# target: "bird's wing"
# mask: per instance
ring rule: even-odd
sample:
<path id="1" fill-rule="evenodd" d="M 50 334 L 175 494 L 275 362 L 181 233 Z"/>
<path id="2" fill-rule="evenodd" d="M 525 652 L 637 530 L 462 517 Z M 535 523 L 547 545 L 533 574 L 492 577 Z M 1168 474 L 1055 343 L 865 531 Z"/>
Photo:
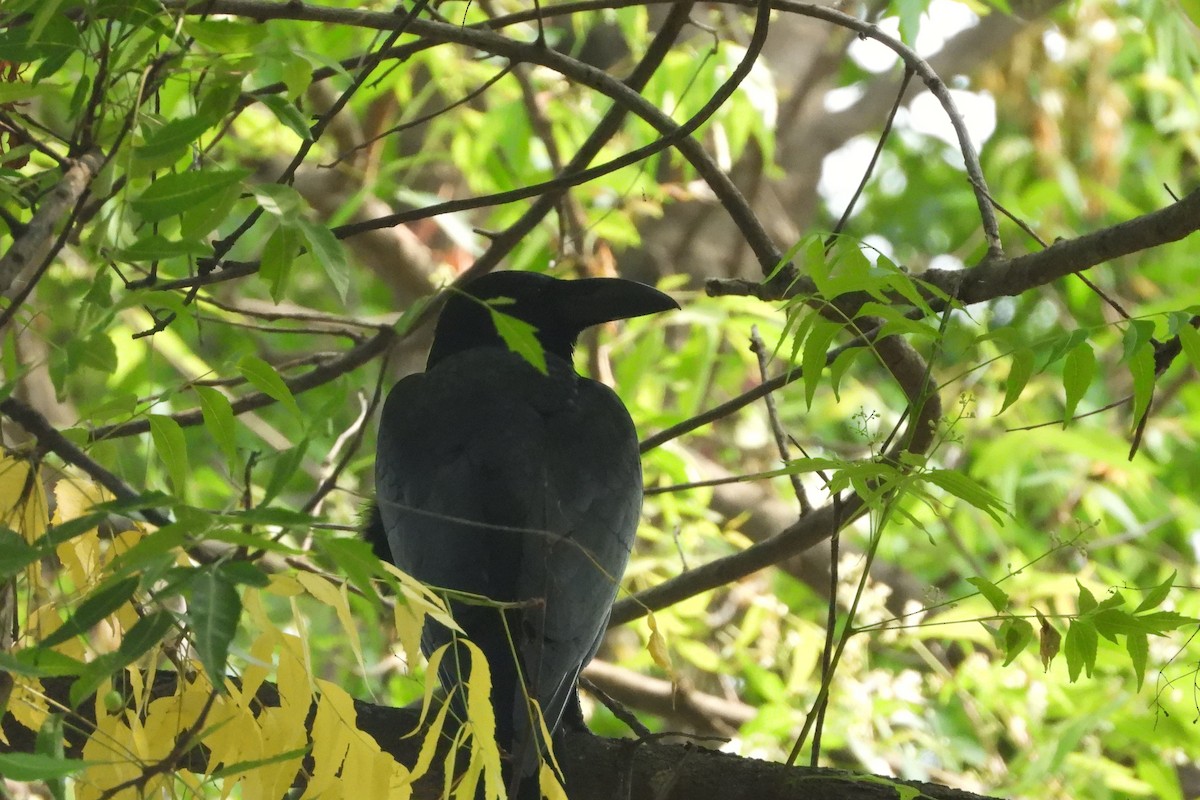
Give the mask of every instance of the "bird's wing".
<path id="1" fill-rule="evenodd" d="M 635 432 L 627 412 L 613 393 L 601 384 L 577 378 L 566 363 L 550 358 L 550 376 L 541 376 L 514 353 L 492 349 L 463 352 L 443 361 L 429 373 L 404 379 L 389 394 L 381 419 L 376 467 L 377 501 L 396 564 L 428 584 L 525 605 L 507 619 L 508 631 L 498 612 L 488 607 L 455 605 L 455 617 L 492 663 L 499 733 L 508 724 L 513 735 L 526 727 L 509 637 L 520 651 L 525 683 L 534 688 L 551 731 L 557 726 L 582 664 L 591 657 L 607 618 L 635 534 L 641 499 L 641 477 Z M 450 640 L 445 630 L 427 632 L 427 649 Z"/>

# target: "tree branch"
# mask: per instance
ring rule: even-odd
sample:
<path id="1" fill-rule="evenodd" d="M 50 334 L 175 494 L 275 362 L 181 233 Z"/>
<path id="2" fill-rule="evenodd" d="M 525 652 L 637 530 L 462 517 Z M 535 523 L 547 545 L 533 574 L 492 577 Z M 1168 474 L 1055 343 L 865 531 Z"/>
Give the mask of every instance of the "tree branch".
<path id="1" fill-rule="evenodd" d="M 565 774 L 571 800 L 655 800 L 718 796 L 725 800 L 893 800 L 904 786 L 931 800 L 990 800 L 977 794 L 928 783 L 862 775 L 841 770 L 794 767 L 656 739 L 638 741 L 600 737 L 585 731 L 562 734 L 556 745 L 556 757 Z M 416 764 L 423 738 L 402 735 L 417 728 L 419 717 L 417 709 L 388 707 L 355 700 L 356 720 L 346 720 L 374 738 L 381 748 L 402 764 Z M 95 697 L 88 697 L 66 714 L 67 754 L 78 758 L 83 741 L 94 731 Z M 8 744 L 0 743 L 0 753 L 35 752 L 36 733 L 21 726 L 12 715 L 6 715 L 0 724 Z M 46 678 L 41 682 L 52 705 L 70 710 L 69 691 L 73 678 Z M 442 772 L 435 768 L 414 786 L 414 798 L 441 798 L 444 787 Z M 159 670 L 150 691 L 150 700 L 175 696 L 177 684 L 176 675 Z M 276 686 L 264 682 L 257 691 L 256 700 L 261 706 L 278 707 L 280 702 Z M 188 754 L 182 766 L 200 772 L 206 768 L 206 756 L 202 746 Z M 305 723 L 311 726 L 316 710 L 315 701 Z M 666 794 L 661 790 L 669 780 L 675 788 Z M 623 783 L 628 793 L 613 791 Z"/>
<path id="2" fill-rule="evenodd" d="M 975 266 L 962 270 L 929 269 L 918 275 L 918 286 L 935 311 L 945 307 L 945 295 L 967 305 L 1007 296 L 1015 296 L 1063 277 L 1081 272 L 1111 260 L 1183 239 L 1200 229 L 1200 189 L 1164 208 L 1070 240 L 1060 240 L 1043 250 L 1011 258 L 990 260 L 986 258 Z M 711 279 L 705 285 L 709 296 L 752 296 L 767 301 L 793 298 L 817 292 L 809 278 L 800 278 L 787 287 L 776 281 L 764 283 L 733 279 Z M 838 296 L 839 307 L 851 313 L 871 298 L 864 294 Z M 920 282 L 932 287 L 937 291 L 921 287 Z"/>
<path id="3" fill-rule="evenodd" d="M 298 394 L 329 382 L 367 363 L 386 350 L 396 339 L 396 332 L 391 327 L 383 327 L 375 336 L 338 357 L 299 376 L 285 381 L 292 394 Z M 92 442 L 145 433 L 150 429 L 148 417 L 95 428 L 88 433 L 88 441 Z M 262 392 L 255 392 L 233 400 L 231 405 L 235 415 L 273 404 L 277 400 Z M 176 414 L 171 416 L 182 428 L 203 424 L 203 414 L 198 408 Z"/>

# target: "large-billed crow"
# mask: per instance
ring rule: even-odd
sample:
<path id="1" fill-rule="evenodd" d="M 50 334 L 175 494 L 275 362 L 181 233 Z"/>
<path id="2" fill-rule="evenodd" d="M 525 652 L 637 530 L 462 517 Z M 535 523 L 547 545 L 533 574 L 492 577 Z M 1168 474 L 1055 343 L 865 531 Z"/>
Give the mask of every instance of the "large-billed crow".
<path id="1" fill-rule="evenodd" d="M 487 657 L 493 676 L 492 696 L 498 744 L 511 755 L 510 796 L 538 797 L 536 766 L 544 746 L 528 699 L 536 700 L 549 731 L 554 732 L 574 699 L 578 674 L 597 649 L 632 546 L 642 503 L 642 477 L 636 434 L 631 418 L 616 394 L 603 384 L 578 376 L 571 363 L 577 335 L 592 325 L 678 308 L 674 300 L 651 287 L 620 279 L 561 280 L 529 272 L 496 272 L 474 280 L 450 296 L 438 320 L 425 373 L 404 378 L 390 391 L 380 419 L 376 464 L 376 510 L 368 535 L 401 569 L 433 587 L 489 598 L 491 605 L 450 600 L 454 619 Z M 507 346 L 496 325 L 512 325 L 514 319 L 532 326 L 545 357 L 545 373 Z M 466 648 L 456 648 L 444 661 L 439 678 L 449 692 L 468 676 Z M 426 655 L 455 638 L 444 626 L 429 622 L 421 642 Z"/>

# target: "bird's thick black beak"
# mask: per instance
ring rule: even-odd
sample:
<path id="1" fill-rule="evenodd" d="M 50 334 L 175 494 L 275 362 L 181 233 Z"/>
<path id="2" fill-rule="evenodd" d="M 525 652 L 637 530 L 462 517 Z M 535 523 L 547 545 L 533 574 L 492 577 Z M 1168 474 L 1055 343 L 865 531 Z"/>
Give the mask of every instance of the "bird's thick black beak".
<path id="1" fill-rule="evenodd" d="M 558 318 L 577 323 L 580 329 L 611 321 L 632 318 L 680 308 L 679 304 L 668 295 L 648 285 L 619 278 L 588 278 L 554 283 L 555 294 L 553 301 Z"/>

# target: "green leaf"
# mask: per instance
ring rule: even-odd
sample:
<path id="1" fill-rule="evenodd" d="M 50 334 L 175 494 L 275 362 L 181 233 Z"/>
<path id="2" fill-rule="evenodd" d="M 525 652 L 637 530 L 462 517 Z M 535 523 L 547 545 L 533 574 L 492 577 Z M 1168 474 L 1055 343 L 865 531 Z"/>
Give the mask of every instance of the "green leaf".
<path id="1" fill-rule="evenodd" d="M 138 620 L 124 635 L 118 651 L 126 663 L 131 663 L 158 645 L 161 641 L 176 625 L 176 618 L 170 611 L 157 610 L 149 613 Z"/>
<path id="2" fill-rule="evenodd" d="M 302 238 L 294 227 L 281 225 L 273 231 L 264 245 L 260 259 L 259 278 L 267 283 L 273 302 L 278 303 L 285 294 Z"/>
<path id="3" fill-rule="evenodd" d="M 829 266 L 826 259 L 826 254 L 824 245 L 820 238 L 813 237 L 804 248 L 804 258 L 801 267 L 802 273 L 807 274 L 813 282 L 817 292 L 828 297 L 826 286 L 829 276 Z"/>
<path id="4" fill-rule="evenodd" d="M 1097 602 L 1091 592 L 1077 580 L 1077 585 L 1079 588 L 1079 598 L 1078 605 L 1080 614 L 1085 614 L 1097 608 Z"/>
<path id="5" fill-rule="evenodd" d="M 1165 600 L 1173 586 L 1177 575 L 1177 571 L 1173 571 L 1167 579 L 1158 585 L 1149 590 L 1143 600 L 1137 607 L 1134 612 L 1139 614 L 1150 609 L 1155 608 L 1160 605 Z"/>
<path id="6" fill-rule="evenodd" d="M 274 525 L 302 529 L 310 528 L 315 521 L 312 516 L 288 509 L 265 507 L 260 505 L 254 508 L 227 512 L 214 516 L 215 520 L 241 526 L 251 526 Z"/>
<path id="7" fill-rule="evenodd" d="M 967 582 L 976 587 L 979 591 L 998 613 L 1006 609 L 1010 601 L 1008 595 L 996 585 L 982 577 L 967 578 Z"/>
<path id="8" fill-rule="evenodd" d="M 915 44 L 919 32 L 922 14 L 927 10 L 929 0 L 897 0 L 895 7 L 899 13 L 899 31 L 902 41 L 910 45 Z"/>
<path id="9" fill-rule="evenodd" d="M 134 262 L 163 260 L 178 257 L 198 257 L 210 251 L 208 246 L 196 240 L 188 240 L 184 241 L 170 240 L 159 234 L 153 234 L 143 237 L 128 247 L 118 251 L 117 256 L 120 260 Z"/>
<path id="10" fill-rule="evenodd" d="M 283 81 L 287 89 L 286 96 L 288 100 L 294 102 L 301 97 L 311 84 L 313 77 L 313 64 L 298 54 L 292 53 L 284 57 L 279 65 Z"/>
<path id="11" fill-rule="evenodd" d="M 1098 612 L 1092 619 L 1098 633 L 1110 641 L 1117 642 L 1116 636 L 1132 633 L 1145 633 L 1144 628 L 1134 616 L 1123 610 L 1114 608 L 1110 608 Z"/>
<path id="12" fill-rule="evenodd" d="M 264 95 L 260 94 L 255 97 L 264 104 L 282 124 L 293 132 L 303 141 L 308 141 L 312 139 L 309 122 L 295 104 L 278 95 Z"/>
<path id="13" fill-rule="evenodd" d="M 1074 416 L 1077 405 L 1091 384 L 1095 371 L 1095 356 L 1090 344 L 1085 341 L 1078 344 L 1066 356 L 1063 371 L 1063 386 L 1066 394 L 1063 423 L 1064 429 Z"/>
<path id="14" fill-rule="evenodd" d="M 172 489 L 176 495 L 182 497 L 187 493 L 189 474 L 186 442 L 182 428 L 172 418 L 162 415 L 149 415 L 150 430 L 155 449 L 167 470 Z"/>
<path id="15" fill-rule="evenodd" d="M 1144 680 L 1146 667 L 1148 660 L 1148 636 L 1144 633 L 1129 633 L 1126 638 L 1126 648 L 1131 660 L 1137 679 L 1137 689 L 1141 690 Z"/>
<path id="16" fill-rule="evenodd" d="M 241 183 L 236 183 L 226 187 L 215 195 L 205 198 L 186 210 L 180 218 L 179 233 L 182 239 L 199 241 L 207 234 L 231 216 L 232 208 L 239 198 L 243 188 Z"/>
<path id="17" fill-rule="evenodd" d="M 379 573 L 379 561 L 369 544 L 358 538 L 340 538 L 322 537 L 317 539 L 317 544 L 335 566 L 337 573 L 346 575 L 350 582 L 365 594 L 370 600 L 379 601 L 373 580 Z"/>
<path id="18" fill-rule="evenodd" d="M 225 668 L 230 644 L 236 632 L 242 606 L 235 584 L 215 568 L 201 570 L 194 580 L 188 614 L 191 623 L 192 643 L 214 687 L 220 692 L 224 691 Z"/>
<path id="19" fill-rule="evenodd" d="M 267 505 L 281 492 L 288 482 L 301 466 L 309 444 L 309 439 L 305 438 L 297 445 L 279 453 L 275 460 L 275 464 L 260 504 Z"/>
<path id="20" fill-rule="evenodd" d="M 213 126 L 215 120 L 197 115 L 170 120 L 147 135 L 143 144 L 134 147 L 133 154 L 138 163 L 137 168 L 141 170 L 156 169 L 172 165 L 182 156 L 192 143 Z"/>
<path id="21" fill-rule="evenodd" d="M 86 768 L 90 762 L 86 761 L 32 753 L 0 753 L 0 774 L 11 780 L 26 782 L 68 777 Z"/>
<path id="22" fill-rule="evenodd" d="M 112 374 L 118 366 L 118 359 L 116 349 L 108 335 L 102 332 L 98 332 L 84 338 L 71 339 L 67 344 L 66 349 L 68 364 L 73 367 L 87 367 L 108 375 Z"/>
<path id="23" fill-rule="evenodd" d="M 41 648 L 49 648 L 66 641 L 72 637 L 86 634 L 91 627 L 119 609 L 131 599 L 139 583 L 138 577 L 129 577 L 101 585 L 84 600 L 61 626 L 39 643 Z"/>
<path id="24" fill-rule="evenodd" d="M 41 557 L 43 551 L 28 544 L 21 535 L 5 527 L 0 527 L 0 581 L 4 581 L 17 574 Z"/>
<path id="25" fill-rule="evenodd" d="M 1198 331 L 1188 322 L 1185 323 L 1179 327 L 1178 333 L 1183 351 L 1189 361 L 1194 369 L 1200 370 L 1200 331 Z M 1200 4 L 1200 0 L 1196 1 Z"/>
<path id="26" fill-rule="evenodd" d="M 814 323 L 804 342 L 801 363 L 804 373 L 803 377 L 807 407 L 811 409 L 815 394 L 825 370 L 826 354 L 830 344 L 842 326 L 819 317 Z"/>
<path id="27" fill-rule="evenodd" d="M 236 432 L 235 417 L 230 402 L 220 390 L 206 386 L 194 386 L 200 405 L 205 425 L 205 431 L 216 443 L 225 457 L 231 472 L 235 470 L 237 465 Z"/>
<path id="28" fill-rule="evenodd" d="M 237 560 L 220 563 L 217 568 L 221 575 L 235 585 L 246 585 L 258 588 L 265 588 L 270 582 L 268 575 L 254 562 Z"/>
<path id="29" fill-rule="evenodd" d="M 1133 396 L 1132 419 L 1136 421 L 1140 420 L 1148 408 L 1154 392 L 1156 378 L 1153 348 L 1148 345 L 1142 347 L 1129 358 L 1129 365 L 1133 380 Z"/>
<path id="30" fill-rule="evenodd" d="M 301 217 L 295 220 L 296 228 L 306 241 L 310 252 L 323 268 L 342 301 L 346 300 L 350 284 L 349 267 L 343 246 L 326 226 Z"/>
<path id="31" fill-rule="evenodd" d="M 1034 354 L 1032 350 L 1026 348 L 1018 350 L 1013 353 L 1009 372 L 1006 382 L 1005 397 L 999 413 L 1001 413 L 1019 398 L 1033 373 L 1034 365 Z"/>
<path id="32" fill-rule="evenodd" d="M 1125 600 L 1122 594 L 1118 590 L 1113 590 L 1105 599 L 1099 602 L 1096 608 L 1097 611 L 1114 608 L 1118 608 L 1125 605 Z"/>
<path id="33" fill-rule="evenodd" d="M 493 307 L 498 297 L 487 304 L 493 324 L 508 348 L 523 358 L 542 374 L 549 374 L 544 350 L 536 335 L 537 329 L 532 325 L 515 317 L 505 314 Z"/>
<path id="34" fill-rule="evenodd" d="M 170 612 L 159 610 L 140 618 L 124 635 L 117 651 L 106 654 L 89 663 L 84 673 L 72 684 L 69 694 L 71 707 L 77 708 L 94 693 L 106 679 L 134 662 L 159 644 L 166 635 L 175 627 L 176 619 Z"/>
<path id="35" fill-rule="evenodd" d="M 63 523 L 51 526 L 43 537 L 36 542 L 46 555 L 60 544 L 76 537 L 95 528 L 107 515 L 104 511 L 93 511 Z M 92 508 L 99 508 L 99 505 Z"/>
<path id="36" fill-rule="evenodd" d="M 868 352 L 863 348 L 851 348 L 840 353 L 828 367 L 829 385 L 836 400 L 840 402 L 840 385 L 843 378 L 849 369 L 860 357 Z"/>
<path id="37" fill-rule="evenodd" d="M 1004 667 L 1011 664 L 1026 648 L 1033 639 L 1033 626 L 1026 620 L 1014 617 L 1009 617 L 1002 626 L 1001 632 L 1003 636 L 1005 655 Z"/>
<path id="38" fill-rule="evenodd" d="M 39 39 L 38 44 L 44 55 L 42 62 L 33 76 L 31 82 L 37 84 L 58 71 L 74 53 L 83 50 L 84 46 L 78 28 L 65 14 L 57 13 L 58 0 L 54 0 L 43 4 L 31 29 L 32 38 Z"/>
<path id="39" fill-rule="evenodd" d="M 1064 652 L 1067 662 L 1070 681 L 1075 682 L 1079 676 L 1082 669 L 1090 678 L 1094 668 L 1098 643 L 1098 638 L 1095 626 L 1089 620 L 1077 619 L 1071 622 L 1064 643 Z"/>
<path id="40" fill-rule="evenodd" d="M 16 674 L 32 677 L 52 677 L 78 675 L 85 671 L 86 666 L 83 662 L 39 645 L 12 653 L 0 652 L 0 669 Z"/>
<path id="41" fill-rule="evenodd" d="M 241 375 L 260 391 L 282 404 L 298 417 L 303 417 L 291 391 L 272 365 L 253 355 L 247 354 L 238 361 L 237 368 Z"/>
<path id="42" fill-rule="evenodd" d="M 65 759 L 64 713 L 59 712 L 48 715 L 37 733 L 34 750 L 35 754 L 47 756 L 61 760 Z M 47 788 L 54 800 L 66 800 L 66 787 L 62 776 L 46 779 Z"/>
<path id="43" fill-rule="evenodd" d="M 956 497 L 985 512 L 1000 525 L 1005 522 L 1003 501 L 978 482 L 961 472 L 955 470 L 935 469 L 924 472 L 922 477 Z"/>
<path id="44" fill-rule="evenodd" d="M 1188 625 L 1200 623 L 1200 620 L 1171 611 L 1161 611 L 1138 615 L 1136 618 L 1144 630 L 1150 633 L 1161 634 Z"/>
<path id="45" fill-rule="evenodd" d="M 160 562 L 175 549 L 184 545 L 189 536 L 199 536 L 194 524 L 189 520 L 175 522 L 161 528 L 142 538 L 130 549 L 121 553 L 111 562 L 110 567 L 114 574 L 124 574 L 146 569 L 155 562 Z"/>
<path id="46" fill-rule="evenodd" d="M 1155 323 L 1149 320 L 1141 319 L 1130 321 L 1123 334 L 1123 351 L 1122 360 L 1127 360 L 1149 346 L 1155 329 Z"/>
<path id="47" fill-rule="evenodd" d="M 250 172 L 244 169 L 218 170 L 209 170 L 174 173 L 163 176 L 146 188 L 139 197 L 131 201 L 130 206 L 147 222 L 160 221 L 200 206 L 211 200 L 230 187 L 238 185 Z"/>
<path id="48" fill-rule="evenodd" d="M 66 88 L 63 84 L 44 81 L 36 85 L 25 83 L 12 83 L 0 82 L 0 104 L 23 103 L 43 97 L 54 98 Z"/>
<path id="49" fill-rule="evenodd" d="M 253 188 L 253 194 L 264 212 L 276 218 L 282 223 L 294 223 L 300 216 L 301 212 L 305 205 L 299 193 L 292 187 L 279 184 L 265 184 Z"/>

